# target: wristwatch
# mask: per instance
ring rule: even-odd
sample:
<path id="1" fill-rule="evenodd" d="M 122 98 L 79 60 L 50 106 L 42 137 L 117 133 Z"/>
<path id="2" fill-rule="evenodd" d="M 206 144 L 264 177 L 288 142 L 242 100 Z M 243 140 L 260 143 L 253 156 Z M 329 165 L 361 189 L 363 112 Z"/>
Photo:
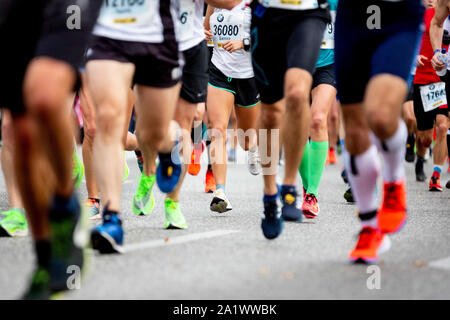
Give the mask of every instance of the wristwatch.
<path id="1" fill-rule="evenodd" d="M 251 42 L 250 44 L 250 39 L 248 38 L 244 38 L 243 41 L 244 45 L 244 49 L 245 51 L 249 51 L 250 50 Z"/>

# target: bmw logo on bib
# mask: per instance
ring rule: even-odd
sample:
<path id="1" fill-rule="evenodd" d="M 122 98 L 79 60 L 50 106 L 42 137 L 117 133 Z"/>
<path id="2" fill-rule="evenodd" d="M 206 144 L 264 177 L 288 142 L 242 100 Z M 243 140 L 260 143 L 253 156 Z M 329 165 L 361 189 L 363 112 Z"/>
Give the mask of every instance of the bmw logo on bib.
<path id="1" fill-rule="evenodd" d="M 221 22 L 224 20 L 224 16 L 221 14 L 220 13 L 217 17 L 217 19 L 220 23 Z"/>

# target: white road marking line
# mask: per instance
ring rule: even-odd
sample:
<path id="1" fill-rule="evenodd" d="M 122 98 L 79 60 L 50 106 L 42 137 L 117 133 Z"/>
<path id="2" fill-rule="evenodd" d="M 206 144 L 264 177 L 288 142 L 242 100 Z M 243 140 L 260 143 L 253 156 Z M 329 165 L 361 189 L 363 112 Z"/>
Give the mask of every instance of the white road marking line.
<path id="1" fill-rule="evenodd" d="M 446 270 L 450 270 L 450 257 L 446 257 L 448 258 L 445 258 L 433 261 L 429 263 L 429 266 L 433 268 L 441 269 Z"/>
<path id="2" fill-rule="evenodd" d="M 223 236 L 239 232 L 241 232 L 237 230 L 216 230 L 212 231 L 187 235 L 186 236 L 170 237 L 165 239 L 161 239 L 140 243 L 132 244 L 124 246 L 124 251 L 129 252 L 147 249 L 152 248 L 185 243 L 199 240 Z"/>

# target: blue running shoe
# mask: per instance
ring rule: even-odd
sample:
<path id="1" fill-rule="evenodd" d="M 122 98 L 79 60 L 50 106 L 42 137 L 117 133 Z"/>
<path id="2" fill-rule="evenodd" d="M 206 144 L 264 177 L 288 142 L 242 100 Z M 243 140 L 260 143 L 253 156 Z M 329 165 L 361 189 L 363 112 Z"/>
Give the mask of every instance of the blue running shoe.
<path id="1" fill-rule="evenodd" d="M 156 174 L 156 178 L 159 189 L 164 193 L 169 193 L 173 191 L 177 184 L 180 178 L 182 171 L 182 165 L 177 146 L 175 146 L 175 150 L 170 154 L 159 154 L 160 163 L 159 163 Z"/>
<path id="2" fill-rule="evenodd" d="M 283 203 L 282 212 L 282 216 L 284 220 L 289 221 L 301 222 L 303 214 L 301 209 L 298 204 L 297 200 L 298 194 L 295 186 L 281 186 L 281 196 Z"/>
<path id="3" fill-rule="evenodd" d="M 261 226 L 263 231 L 263 233 L 266 238 L 271 240 L 277 238 L 281 233 L 283 229 L 284 223 L 283 219 L 281 215 L 281 212 L 279 204 L 278 195 L 275 200 L 271 199 L 271 200 L 265 198 L 263 199 L 264 205 L 264 215 Z"/>
<path id="4" fill-rule="evenodd" d="M 91 237 L 92 245 L 93 249 L 98 250 L 101 254 L 118 253 L 123 253 L 123 238 L 124 234 L 121 221 L 115 212 L 111 212 L 105 209 L 103 213 L 103 223 L 100 225 L 95 227 L 91 232 Z"/>

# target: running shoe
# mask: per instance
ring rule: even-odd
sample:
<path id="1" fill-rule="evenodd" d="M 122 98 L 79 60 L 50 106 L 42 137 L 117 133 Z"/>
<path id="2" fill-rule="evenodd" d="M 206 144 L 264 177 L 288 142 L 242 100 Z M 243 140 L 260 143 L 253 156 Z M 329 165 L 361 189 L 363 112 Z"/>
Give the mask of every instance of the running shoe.
<path id="1" fill-rule="evenodd" d="M 319 208 L 318 201 L 315 195 L 311 193 L 307 194 L 306 193 L 302 207 L 303 215 L 308 219 L 314 219 L 319 213 Z"/>
<path id="2" fill-rule="evenodd" d="M 415 153 L 414 149 L 415 143 L 415 138 L 414 134 L 408 135 L 408 136 L 406 144 L 406 148 L 405 159 L 406 161 L 411 163 L 414 162 L 415 158 Z"/>
<path id="3" fill-rule="evenodd" d="M 299 206 L 297 199 L 298 195 L 295 187 L 290 187 L 286 188 L 282 187 L 281 190 L 281 196 L 283 204 L 282 209 L 282 216 L 284 220 L 289 221 L 294 221 L 301 222 L 302 218 L 302 211 Z"/>
<path id="4" fill-rule="evenodd" d="M 0 222 L 0 237 L 24 236 L 28 235 L 28 225 L 24 210 L 20 208 L 11 208 L 10 210 L 0 213 L 6 216 Z"/>
<path id="5" fill-rule="evenodd" d="M 188 172 L 190 175 L 197 176 L 201 169 L 201 163 L 200 165 L 201 157 L 205 147 L 203 142 L 197 145 L 194 145 L 191 156 L 191 161 L 188 167 Z"/>
<path id="6" fill-rule="evenodd" d="M 132 210 L 135 215 L 149 215 L 152 211 L 155 204 L 155 200 L 153 191 L 153 187 L 155 183 L 156 177 L 155 175 L 147 176 L 142 172 L 137 190 L 133 198 L 132 205 Z"/>
<path id="7" fill-rule="evenodd" d="M 214 196 L 211 202 L 210 206 L 210 210 L 214 212 L 223 213 L 232 210 L 232 207 L 223 190 L 219 189 L 214 192 Z"/>
<path id="8" fill-rule="evenodd" d="M 443 190 L 442 186 L 440 184 L 440 175 L 439 173 L 435 171 L 432 176 L 429 183 L 429 191 L 434 192 L 442 192 Z"/>
<path id="9" fill-rule="evenodd" d="M 337 163 L 337 159 L 336 154 L 334 148 L 329 148 L 327 155 L 326 164 L 330 164 L 332 165 Z"/>
<path id="10" fill-rule="evenodd" d="M 73 167 L 72 176 L 74 183 L 74 188 L 77 189 L 80 185 L 82 181 L 84 174 L 84 168 L 83 164 L 81 160 L 78 156 L 75 150 L 73 153 L 73 163 L 72 161 Z"/>
<path id="11" fill-rule="evenodd" d="M 50 272 L 45 268 L 40 266 L 36 268 L 33 272 L 31 276 L 31 282 L 22 299 L 27 300 L 47 300 L 51 297 Z"/>
<path id="12" fill-rule="evenodd" d="M 420 182 L 424 182 L 426 179 L 426 175 L 424 171 L 424 160 L 422 160 L 418 158 L 416 162 L 415 167 L 416 181 Z"/>
<path id="13" fill-rule="evenodd" d="M 122 180 L 124 182 L 125 182 L 129 175 L 129 167 L 127 163 L 125 150 L 124 152 L 124 174 Z"/>
<path id="14" fill-rule="evenodd" d="M 205 182 L 205 192 L 208 193 L 212 193 L 217 190 L 216 189 L 215 179 L 212 170 L 211 170 L 208 169 L 206 173 Z"/>
<path id="15" fill-rule="evenodd" d="M 247 163 L 249 172 L 253 175 L 259 175 L 262 171 L 260 158 L 258 150 L 258 148 L 254 148 L 253 150 L 249 150 L 247 153 Z"/>
<path id="16" fill-rule="evenodd" d="M 156 180 L 159 188 L 163 193 L 169 193 L 173 191 L 177 184 L 181 175 L 182 171 L 182 166 L 178 151 L 176 150 L 170 154 L 159 154 L 160 163 L 157 168 L 156 176 Z"/>
<path id="17" fill-rule="evenodd" d="M 100 208 L 100 203 L 96 201 L 96 200 L 92 198 L 88 198 L 85 202 L 85 205 L 88 212 L 89 220 L 99 220 L 101 219 Z"/>
<path id="18" fill-rule="evenodd" d="M 450 189 L 450 178 L 446 183 L 446 188 L 449 189 Z"/>
<path id="19" fill-rule="evenodd" d="M 121 220 L 118 218 L 117 213 L 112 213 L 105 209 L 103 213 L 103 223 L 100 225 L 95 227 L 91 232 L 92 249 L 98 250 L 101 254 L 117 253 L 123 253 L 123 238 L 124 234 Z"/>
<path id="20" fill-rule="evenodd" d="M 390 241 L 387 235 L 384 234 L 377 229 L 370 226 L 366 226 L 362 228 L 359 234 L 359 237 L 355 248 L 350 252 L 349 257 L 350 261 L 357 263 L 367 263 L 369 264 L 376 263 L 378 259 L 378 255 L 389 250 L 390 246 Z"/>
<path id="21" fill-rule="evenodd" d="M 384 183 L 384 188 L 383 201 L 380 209 L 378 213 L 378 225 L 382 233 L 394 233 L 399 231 L 405 223 L 407 218 L 406 199 L 406 189 L 404 180 L 392 183 Z"/>
<path id="22" fill-rule="evenodd" d="M 51 244 L 50 278 L 52 294 L 67 290 L 68 288 L 68 283 L 71 273 L 67 272 L 76 266 L 81 273 L 86 263 L 83 250 L 88 245 L 88 237 L 85 229 L 87 226 L 85 218 L 83 214 L 82 206 L 78 199 L 77 195 L 73 194 L 69 200 L 54 199 L 50 210 Z"/>
<path id="23" fill-rule="evenodd" d="M 344 194 L 344 199 L 349 203 L 354 203 L 355 201 L 353 196 L 351 187 L 349 186 L 346 190 Z"/>
<path id="24" fill-rule="evenodd" d="M 231 148 L 228 152 L 228 161 L 233 163 L 236 162 L 236 149 Z"/>
<path id="25" fill-rule="evenodd" d="M 164 228 L 167 229 L 187 229 L 187 226 L 186 221 L 180 209 L 179 202 L 167 197 L 165 200 L 165 219 Z"/>
<path id="26" fill-rule="evenodd" d="M 276 201 L 263 200 L 264 204 L 264 213 L 261 225 L 263 233 L 266 238 L 270 240 L 277 238 L 281 233 L 283 229 L 284 223 L 282 216 L 282 213 L 280 209 L 279 199 L 275 200 Z"/>

